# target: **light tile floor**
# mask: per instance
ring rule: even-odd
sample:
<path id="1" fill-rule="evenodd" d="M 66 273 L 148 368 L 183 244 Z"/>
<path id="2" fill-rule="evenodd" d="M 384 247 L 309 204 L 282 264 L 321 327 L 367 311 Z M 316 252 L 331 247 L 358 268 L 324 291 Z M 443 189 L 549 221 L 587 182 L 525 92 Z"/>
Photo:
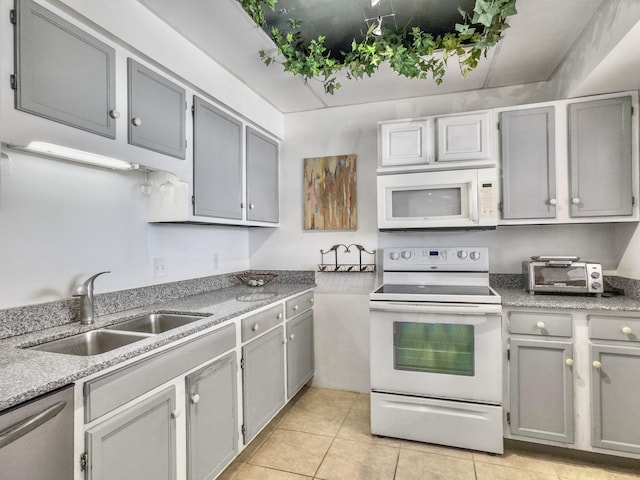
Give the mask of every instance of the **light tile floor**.
<path id="1" fill-rule="evenodd" d="M 256 438 L 220 476 L 220 480 L 300 480 L 311 479 L 334 480 L 640 480 L 640 461 L 637 469 L 608 467 L 603 465 L 582 463 L 562 457 L 528 453 L 518 450 L 508 450 L 501 457 L 459 449 L 374 436 L 369 433 L 369 395 L 357 393 L 316 388 L 310 388 L 291 402 Z"/>

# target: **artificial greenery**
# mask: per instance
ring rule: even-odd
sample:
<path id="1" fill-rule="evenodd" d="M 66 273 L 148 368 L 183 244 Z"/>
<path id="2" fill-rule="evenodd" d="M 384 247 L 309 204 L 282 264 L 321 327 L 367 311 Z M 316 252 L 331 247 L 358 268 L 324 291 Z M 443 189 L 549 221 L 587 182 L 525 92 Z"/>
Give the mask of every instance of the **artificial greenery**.
<path id="1" fill-rule="evenodd" d="M 285 60 L 280 60 L 274 55 L 268 55 L 263 51 L 258 52 L 266 65 L 276 62 L 283 64 L 284 70 L 307 79 L 316 79 L 322 82 L 326 93 L 333 94 L 340 86 L 334 74 L 345 69 L 347 79 L 360 79 L 373 74 L 383 62 L 387 62 L 394 71 L 405 77 L 425 79 L 431 76 L 437 84 L 442 83 L 448 58 L 456 56 L 462 73 L 466 77 L 477 65 L 482 55 L 486 56 L 489 49 L 497 44 L 503 31 L 508 28 L 507 17 L 516 14 L 516 0 L 476 0 L 473 12 L 466 12 L 459 8 L 462 19 L 455 27 L 456 31 L 435 37 L 415 26 L 408 30 L 394 31 L 383 26 L 381 36 L 373 33 L 376 24 L 372 24 L 361 41 L 353 40 L 350 52 L 342 52 L 342 59 L 337 59 L 324 45 L 326 37 L 321 35 L 306 46 L 302 40 L 301 22 L 295 19 L 289 19 L 290 28 L 289 32 L 282 32 L 277 28 L 272 28 L 270 34 L 277 48 L 277 54 Z M 274 10 L 277 0 L 237 0 L 259 26 L 264 27 L 266 23 L 262 5 Z"/>

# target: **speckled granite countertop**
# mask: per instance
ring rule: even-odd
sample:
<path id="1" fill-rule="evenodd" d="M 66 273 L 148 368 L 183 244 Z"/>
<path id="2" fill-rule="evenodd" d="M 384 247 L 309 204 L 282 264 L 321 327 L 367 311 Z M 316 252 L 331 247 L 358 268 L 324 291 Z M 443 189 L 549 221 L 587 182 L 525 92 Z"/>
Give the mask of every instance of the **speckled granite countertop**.
<path id="1" fill-rule="evenodd" d="M 296 284 L 274 283 L 258 289 L 242 286 L 234 286 L 200 294 L 98 317 L 93 326 L 82 326 L 78 323 L 72 323 L 0 340 L 0 410 L 7 408 L 83 378 L 94 373 L 213 326 L 314 287 L 314 284 Z M 157 312 L 192 313 L 207 315 L 203 319 L 158 335 L 153 336 L 104 354 L 86 357 L 27 350 L 21 348 L 86 331 L 104 327 L 145 313 Z"/>
<path id="2" fill-rule="evenodd" d="M 609 311 L 626 312 L 636 312 L 640 313 L 640 299 L 624 296 L 596 297 L 572 295 L 554 295 L 550 294 L 542 295 L 540 294 L 532 295 L 520 288 L 495 288 L 502 298 L 502 307 L 526 307 L 560 309 L 571 309 Z"/>

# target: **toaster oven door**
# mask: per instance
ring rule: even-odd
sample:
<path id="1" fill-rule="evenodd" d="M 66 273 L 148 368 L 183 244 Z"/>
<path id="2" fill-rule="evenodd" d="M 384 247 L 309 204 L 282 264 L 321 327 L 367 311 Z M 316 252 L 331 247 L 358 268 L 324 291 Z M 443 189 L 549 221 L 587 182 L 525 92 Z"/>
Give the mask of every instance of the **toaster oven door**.
<path id="1" fill-rule="evenodd" d="M 588 292 L 588 279 L 585 264 L 581 263 L 575 263 L 565 266 L 551 266 L 545 262 L 539 263 L 533 262 L 530 267 L 530 274 L 533 280 L 532 284 L 536 290 L 550 290 L 557 291 L 559 290 Z"/>

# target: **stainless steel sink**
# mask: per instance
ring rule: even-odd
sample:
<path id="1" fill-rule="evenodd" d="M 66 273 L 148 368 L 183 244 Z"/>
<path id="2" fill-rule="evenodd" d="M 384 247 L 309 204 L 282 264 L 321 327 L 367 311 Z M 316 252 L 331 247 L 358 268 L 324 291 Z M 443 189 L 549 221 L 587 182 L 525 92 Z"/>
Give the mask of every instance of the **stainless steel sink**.
<path id="1" fill-rule="evenodd" d="M 95 330 L 52 341 L 31 347 L 28 349 L 79 356 L 89 356 L 104 353 L 146 338 L 146 336 L 128 334 L 119 332 L 110 332 L 102 330 Z"/>
<path id="2" fill-rule="evenodd" d="M 140 316 L 112 326 L 106 328 L 109 330 L 118 330 L 143 333 L 156 334 L 162 333 L 172 329 L 180 327 L 204 318 L 203 316 L 165 313 L 154 313 Z"/>

